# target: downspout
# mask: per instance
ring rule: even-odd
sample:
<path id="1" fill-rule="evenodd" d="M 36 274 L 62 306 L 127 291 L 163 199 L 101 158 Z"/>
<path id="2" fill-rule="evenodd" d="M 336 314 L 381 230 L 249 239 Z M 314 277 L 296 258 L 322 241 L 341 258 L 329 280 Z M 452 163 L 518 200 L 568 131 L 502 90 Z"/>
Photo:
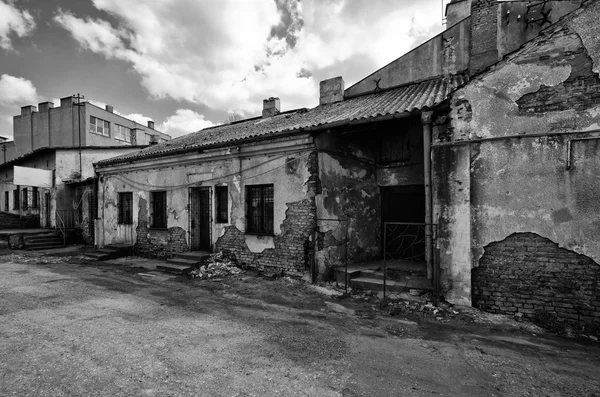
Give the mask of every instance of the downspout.
<path id="1" fill-rule="evenodd" d="M 432 116 L 433 112 L 428 110 L 421 113 L 421 119 L 423 127 L 423 143 L 424 165 L 425 208 L 425 258 L 427 266 L 427 278 L 432 281 L 433 275 L 433 247 L 432 224 L 432 189 L 431 166 L 431 144 Z"/>

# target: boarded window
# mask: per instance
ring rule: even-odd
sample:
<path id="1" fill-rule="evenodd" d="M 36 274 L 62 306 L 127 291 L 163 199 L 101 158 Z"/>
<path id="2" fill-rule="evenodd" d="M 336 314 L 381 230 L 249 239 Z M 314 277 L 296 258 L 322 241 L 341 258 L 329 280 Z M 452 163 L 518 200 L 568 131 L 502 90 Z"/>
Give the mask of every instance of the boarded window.
<path id="1" fill-rule="evenodd" d="M 246 187 L 246 200 L 247 232 L 258 234 L 273 234 L 274 228 L 274 188 L 272 184 L 267 185 L 254 185 Z"/>
<path id="2" fill-rule="evenodd" d="M 132 192 L 123 192 L 119 193 L 118 200 L 118 224 L 132 224 L 132 215 L 133 197 Z"/>
<path id="3" fill-rule="evenodd" d="M 151 193 L 151 199 L 152 219 L 151 228 L 167 228 L 167 216 L 166 195 L 166 191 L 156 191 Z"/>
<path id="4" fill-rule="evenodd" d="M 227 186 L 215 186 L 216 204 L 216 223 L 228 223 L 228 190 Z"/>
<path id="5" fill-rule="evenodd" d="M 409 133 L 408 132 L 391 135 L 382 136 L 381 153 L 381 163 L 386 164 L 410 160 L 410 146 Z"/>

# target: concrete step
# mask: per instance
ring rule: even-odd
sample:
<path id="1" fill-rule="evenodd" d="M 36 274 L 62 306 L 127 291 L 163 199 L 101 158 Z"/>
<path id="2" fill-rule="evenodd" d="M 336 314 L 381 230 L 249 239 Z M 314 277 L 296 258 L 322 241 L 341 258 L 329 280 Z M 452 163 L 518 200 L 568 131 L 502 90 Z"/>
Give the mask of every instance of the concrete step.
<path id="1" fill-rule="evenodd" d="M 427 267 L 425 263 L 422 263 L 404 260 L 391 260 L 387 262 L 386 267 L 389 270 L 393 270 L 412 273 L 425 272 L 427 271 Z M 380 266 L 383 267 L 383 264 Z"/>
<path id="2" fill-rule="evenodd" d="M 60 235 L 52 233 L 52 234 L 29 235 L 27 235 L 23 236 L 23 240 L 26 242 L 30 242 L 43 241 L 49 239 L 62 239 L 62 235 Z"/>
<path id="3" fill-rule="evenodd" d="M 25 242 L 26 247 L 31 248 L 36 246 L 49 245 L 55 245 L 53 244 L 63 245 L 63 240 L 64 239 L 61 238 L 57 239 L 37 240 L 34 242 Z"/>
<path id="4" fill-rule="evenodd" d="M 202 262 L 203 261 L 211 255 L 211 253 L 210 252 L 200 251 L 189 251 L 191 252 L 187 252 L 179 253 L 175 254 L 175 258 L 179 258 L 198 262 Z"/>
<path id="5" fill-rule="evenodd" d="M 59 244 L 54 244 L 40 245 L 33 247 L 28 247 L 29 250 L 41 250 L 50 249 L 61 248 L 65 246 L 61 243 Z"/>
<path id="6" fill-rule="evenodd" d="M 182 275 L 191 270 L 192 270 L 192 267 L 184 265 L 165 263 L 166 264 L 161 264 L 156 266 L 156 269 L 163 272 Z"/>
<path id="7" fill-rule="evenodd" d="M 89 257 L 87 258 L 98 260 L 96 261 L 101 261 L 105 260 L 112 259 L 110 254 L 95 251 L 93 252 L 88 252 L 83 255 L 87 257 Z"/>
<path id="8" fill-rule="evenodd" d="M 171 264 L 185 266 L 192 268 L 200 265 L 201 262 L 194 260 L 179 258 L 170 258 L 165 261 L 169 264 Z"/>
<path id="9" fill-rule="evenodd" d="M 427 279 L 422 279 L 417 279 L 402 281 L 398 281 L 386 280 L 386 290 L 392 292 L 406 292 L 411 289 L 426 290 L 432 290 L 431 282 Z M 383 291 L 383 280 L 365 277 L 359 277 L 350 280 L 350 284 L 352 288 L 377 291 Z"/>

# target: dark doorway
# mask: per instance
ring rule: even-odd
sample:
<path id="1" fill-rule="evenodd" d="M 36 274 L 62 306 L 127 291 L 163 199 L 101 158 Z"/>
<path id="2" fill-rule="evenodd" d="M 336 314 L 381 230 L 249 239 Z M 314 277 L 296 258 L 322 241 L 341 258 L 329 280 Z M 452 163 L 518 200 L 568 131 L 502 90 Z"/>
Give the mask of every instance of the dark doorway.
<path id="1" fill-rule="evenodd" d="M 51 210 L 50 206 L 51 204 L 51 199 L 50 194 L 49 192 L 45 192 L 44 197 L 45 217 L 45 226 L 46 228 L 50 228 Z"/>
<path id="2" fill-rule="evenodd" d="M 425 192 L 424 185 L 407 185 L 405 186 L 397 186 L 381 187 L 382 213 L 382 232 L 381 241 L 386 243 L 386 252 L 391 253 L 398 259 L 424 260 L 425 248 L 425 237 L 424 233 L 425 229 L 423 225 L 425 218 Z M 392 225 L 385 228 L 385 222 L 391 222 L 404 223 L 400 225 Z"/>
<path id="3" fill-rule="evenodd" d="M 212 251 L 211 236 L 211 187 L 190 188 L 190 250 L 195 251 L 201 250 L 204 251 Z"/>
<path id="4" fill-rule="evenodd" d="M 88 195 L 88 235 L 89 233 L 91 243 L 95 245 L 95 220 L 97 217 L 97 202 L 96 197 L 93 191 Z"/>

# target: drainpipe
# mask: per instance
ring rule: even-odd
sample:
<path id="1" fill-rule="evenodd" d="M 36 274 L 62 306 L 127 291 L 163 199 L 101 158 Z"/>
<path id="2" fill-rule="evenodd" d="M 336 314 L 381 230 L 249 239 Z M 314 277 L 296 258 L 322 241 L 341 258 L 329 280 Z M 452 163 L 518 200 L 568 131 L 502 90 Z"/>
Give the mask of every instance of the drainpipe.
<path id="1" fill-rule="evenodd" d="M 432 111 L 425 111 L 421 113 L 421 119 L 423 127 L 423 142 L 424 164 L 424 176 L 425 198 L 425 256 L 427 267 L 427 278 L 432 281 L 433 269 L 432 263 L 433 255 L 432 220 L 432 189 L 431 166 L 431 139 Z"/>

